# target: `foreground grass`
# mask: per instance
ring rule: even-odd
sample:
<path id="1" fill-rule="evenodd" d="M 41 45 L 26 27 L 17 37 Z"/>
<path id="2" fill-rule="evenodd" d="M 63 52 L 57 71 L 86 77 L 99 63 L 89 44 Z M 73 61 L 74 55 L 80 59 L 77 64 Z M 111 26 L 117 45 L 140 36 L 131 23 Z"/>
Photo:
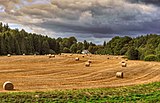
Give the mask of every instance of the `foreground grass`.
<path id="1" fill-rule="evenodd" d="M 0 103 L 43 103 L 54 103 L 52 102 L 59 103 L 67 103 L 65 102 L 72 103 L 87 103 L 107 103 L 105 102 L 112 103 L 120 103 L 118 102 L 133 103 L 137 102 L 140 103 L 160 103 L 160 82 L 157 82 L 153 83 L 142 85 L 126 87 L 112 88 L 104 88 L 90 89 L 72 90 L 55 91 L 47 92 L 16 92 L 4 93 L 0 93 Z"/>

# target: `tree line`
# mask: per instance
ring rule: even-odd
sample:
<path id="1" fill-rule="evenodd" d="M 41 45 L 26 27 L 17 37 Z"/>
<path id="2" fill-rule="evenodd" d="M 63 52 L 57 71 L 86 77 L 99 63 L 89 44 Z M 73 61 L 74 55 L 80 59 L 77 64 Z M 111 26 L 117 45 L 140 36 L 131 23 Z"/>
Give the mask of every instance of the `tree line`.
<path id="1" fill-rule="evenodd" d="M 103 47 L 103 48 L 96 51 L 98 55 L 99 54 L 103 54 L 120 55 L 125 55 L 129 58 L 128 59 L 134 60 L 138 60 L 155 61 L 160 61 L 160 35 L 154 34 L 150 34 L 143 36 L 139 36 L 135 38 L 127 37 L 129 36 L 121 37 L 117 36 L 113 38 L 108 43 L 104 42 Z"/>
<path id="2" fill-rule="evenodd" d="M 57 39 L 46 36 L 40 35 L 33 33 L 28 33 L 24 30 L 23 29 L 19 31 L 18 29 L 10 29 L 8 25 L 9 24 L 4 24 L 0 23 L 0 55 L 13 54 L 17 55 L 26 54 L 38 54 L 42 55 L 47 54 L 58 54 L 63 52 L 64 53 L 81 53 L 82 51 L 82 50 L 91 48 L 91 46 L 97 46 L 91 42 L 87 42 L 85 39 L 84 42 L 77 42 L 77 40 L 75 37 L 63 38 L 57 38 Z"/>
<path id="3" fill-rule="evenodd" d="M 135 38 L 127 37 L 129 36 L 121 37 L 117 36 L 113 38 L 109 42 L 103 41 L 105 42 L 101 45 L 97 45 L 91 42 L 87 42 L 85 39 L 83 42 L 78 42 L 76 38 L 75 37 L 63 38 L 57 38 L 57 39 L 46 36 L 40 35 L 33 33 L 28 33 L 24 30 L 23 29 L 19 31 L 18 29 L 10 29 L 8 25 L 0 23 L 0 55 L 13 54 L 17 55 L 26 54 L 38 54 L 42 55 L 47 54 L 71 53 L 80 53 L 84 50 L 88 50 L 89 51 L 93 54 L 100 54 L 104 55 L 108 54 L 113 55 L 125 55 L 129 58 L 127 59 L 138 60 L 139 60 L 160 61 L 160 35 L 153 34 L 149 34 L 144 36 L 139 36 Z"/>

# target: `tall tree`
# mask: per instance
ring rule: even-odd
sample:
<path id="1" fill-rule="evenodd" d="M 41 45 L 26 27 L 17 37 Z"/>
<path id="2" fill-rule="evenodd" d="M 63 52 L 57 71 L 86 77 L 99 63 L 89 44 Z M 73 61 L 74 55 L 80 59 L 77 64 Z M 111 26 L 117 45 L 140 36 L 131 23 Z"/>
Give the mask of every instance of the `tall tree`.
<path id="1" fill-rule="evenodd" d="M 89 47 L 89 44 L 85 39 L 84 41 L 84 45 L 83 46 L 85 47 L 83 47 L 86 51 Z"/>
<path id="2" fill-rule="evenodd" d="M 106 41 L 103 42 L 103 47 L 107 46 L 106 45 Z"/>
<path id="3" fill-rule="evenodd" d="M 43 56 L 44 54 L 48 54 L 50 49 L 49 46 L 48 41 L 46 39 L 44 42 L 43 40 L 42 47 L 42 52 Z"/>
<path id="4" fill-rule="evenodd" d="M 21 54 L 20 49 L 20 47 L 18 42 L 15 38 L 14 43 L 15 48 L 14 53 L 16 53 L 17 55 Z"/>
<path id="5" fill-rule="evenodd" d="M 76 53 L 77 51 L 77 44 L 73 44 L 70 48 L 70 52 L 72 53 Z"/>
<path id="6" fill-rule="evenodd" d="M 3 55 L 7 53 L 5 47 L 4 39 L 3 36 L 0 36 L 0 54 Z"/>
<path id="7" fill-rule="evenodd" d="M 4 34 L 5 36 L 5 43 L 4 41 L 5 45 L 6 52 L 10 54 L 11 52 L 10 40 L 10 36 L 6 34 Z"/>
<path id="8" fill-rule="evenodd" d="M 3 30 L 3 25 L 1 21 L 0 26 L 0 32 L 4 31 Z"/>
<path id="9" fill-rule="evenodd" d="M 138 50 L 133 47 L 129 48 L 129 49 L 127 53 L 128 58 L 132 60 L 138 60 L 139 58 L 139 54 Z"/>
<path id="10" fill-rule="evenodd" d="M 69 37 L 68 39 L 71 45 L 70 46 L 73 44 L 77 43 L 77 39 L 76 38 L 72 36 L 73 37 Z"/>
<path id="11" fill-rule="evenodd" d="M 158 46 L 156 49 L 157 50 L 155 50 L 157 55 L 160 55 L 160 42 Z"/>
<path id="12" fill-rule="evenodd" d="M 81 53 L 83 49 L 83 43 L 82 42 L 78 42 L 77 45 L 77 51 L 78 49 Z"/>

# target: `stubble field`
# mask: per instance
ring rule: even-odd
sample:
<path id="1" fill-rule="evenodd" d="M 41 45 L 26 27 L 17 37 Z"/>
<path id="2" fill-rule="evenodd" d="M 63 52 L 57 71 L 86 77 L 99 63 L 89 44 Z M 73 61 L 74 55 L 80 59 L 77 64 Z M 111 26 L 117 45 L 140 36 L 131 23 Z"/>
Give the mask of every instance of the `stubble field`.
<path id="1" fill-rule="evenodd" d="M 5 81 L 10 81 L 14 83 L 15 89 L 14 91 L 43 91 L 71 89 L 72 90 L 84 88 L 93 88 L 114 87 L 133 85 L 153 82 L 160 81 L 160 63 L 156 62 L 133 61 L 124 61 L 127 63 L 127 67 L 122 67 L 120 62 L 124 60 L 120 57 L 115 56 L 99 55 L 91 55 L 82 57 L 82 55 L 78 54 L 73 54 L 72 56 L 69 54 L 63 54 L 62 56 L 58 55 L 57 54 L 55 58 L 50 58 L 50 59 L 46 56 L 10 56 L 12 57 L 2 56 L 0 58 L 0 86 L 1 84 L 0 91 L 2 92 L 4 91 L 2 87 L 2 86 Z M 120 72 L 119 71 L 124 73 L 124 78 L 116 78 L 116 72 Z M 92 62 L 90 67 L 85 67 L 85 64 L 84 64 L 87 60 L 91 60 Z M 79 61 L 75 61 L 75 57 L 79 57 L 80 59 Z"/>

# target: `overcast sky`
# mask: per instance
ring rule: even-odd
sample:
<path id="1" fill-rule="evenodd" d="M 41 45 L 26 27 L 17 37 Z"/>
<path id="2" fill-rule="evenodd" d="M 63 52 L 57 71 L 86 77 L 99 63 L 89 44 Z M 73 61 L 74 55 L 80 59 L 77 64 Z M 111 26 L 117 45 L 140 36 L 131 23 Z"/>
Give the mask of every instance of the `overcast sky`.
<path id="1" fill-rule="evenodd" d="M 4 23 L 8 23 L 11 28 L 17 28 L 21 29 L 23 28 L 27 31 L 50 36 L 51 37 L 64 37 L 75 36 L 78 40 L 82 41 L 85 39 L 93 42 L 98 44 L 103 42 L 104 40 L 109 41 L 112 37 L 117 36 L 131 36 L 133 37 L 144 34 L 155 33 L 160 34 L 160 0 L 0 0 L 0 21 Z"/>

